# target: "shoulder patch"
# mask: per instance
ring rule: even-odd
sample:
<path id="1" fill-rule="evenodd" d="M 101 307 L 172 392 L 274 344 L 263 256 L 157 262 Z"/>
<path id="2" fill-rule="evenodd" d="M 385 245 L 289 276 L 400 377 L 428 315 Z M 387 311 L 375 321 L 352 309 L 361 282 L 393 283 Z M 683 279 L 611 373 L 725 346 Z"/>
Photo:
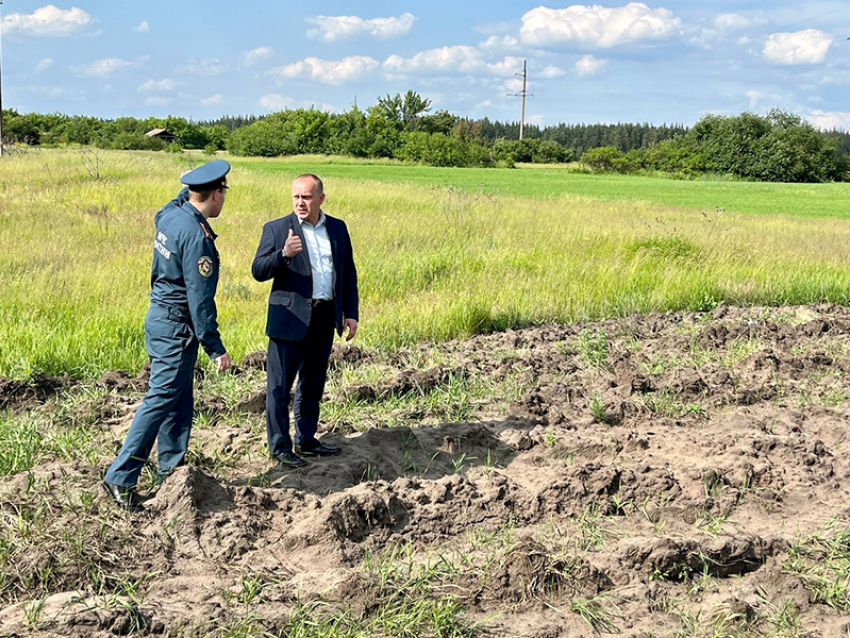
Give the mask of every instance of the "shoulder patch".
<path id="1" fill-rule="evenodd" d="M 210 277 L 213 272 L 213 261 L 211 257 L 207 256 L 202 256 L 198 261 L 198 266 L 200 274 L 204 277 Z"/>

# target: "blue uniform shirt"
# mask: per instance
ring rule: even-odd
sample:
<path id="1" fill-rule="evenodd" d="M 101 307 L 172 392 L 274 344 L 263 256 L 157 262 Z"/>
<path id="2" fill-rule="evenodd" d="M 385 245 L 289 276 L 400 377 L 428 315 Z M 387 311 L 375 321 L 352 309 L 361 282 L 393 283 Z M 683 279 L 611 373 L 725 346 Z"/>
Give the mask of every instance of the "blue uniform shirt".
<path id="1" fill-rule="evenodd" d="M 226 353 L 219 334 L 215 298 L 219 274 L 219 258 L 214 241 L 216 237 L 207 221 L 188 200 L 188 189 L 184 188 L 177 197 L 159 211 L 155 218 L 156 230 L 151 275 L 151 302 L 173 309 L 184 316 L 204 350 L 213 359 Z"/>

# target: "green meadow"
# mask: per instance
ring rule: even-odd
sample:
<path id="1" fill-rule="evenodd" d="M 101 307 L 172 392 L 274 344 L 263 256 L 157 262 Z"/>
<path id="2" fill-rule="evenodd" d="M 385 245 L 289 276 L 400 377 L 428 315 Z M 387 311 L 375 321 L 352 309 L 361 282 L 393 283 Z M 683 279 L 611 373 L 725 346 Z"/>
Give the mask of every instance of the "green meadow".
<path id="1" fill-rule="evenodd" d="M 847 303 L 850 298 L 850 184 L 801 185 L 752 183 L 723 180 L 681 181 L 660 178 L 582 174 L 571 167 L 522 167 L 515 169 L 445 169 L 311 157 L 276 160 L 233 158 L 227 206 L 214 224 L 223 265 L 217 299 L 223 340 L 236 360 L 265 347 L 264 326 L 269 283 L 254 282 L 249 269 L 264 222 L 290 212 L 289 181 L 300 172 L 313 171 L 326 179 L 326 211 L 348 222 L 354 245 L 361 287 L 361 323 L 357 342 L 366 347 L 389 349 L 423 340 L 441 340 L 551 321 L 592 320 L 640 312 L 712 308 L 719 304 L 799 304 L 825 301 Z M 109 369 L 138 370 L 146 360 L 142 328 L 148 294 L 154 212 L 179 191 L 179 173 L 206 160 L 202 155 L 47 149 L 5 155 L 0 165 L 0 376 L 19 378 L 42 372 L 92 378 Z"/>
<path id="2" fill-rule="evenodd" d="M 714 212 L 718 210 L 749 214 L 788 214 L 793 216 L 850 218 L 850 190 L 845 183 L 810 185 L 748 182 L 730 179 L 710 178 L 697 181 L 611 174 L 583 173 L 574 166 L 526 165 L 515 170 L 473 169 L 414 167 L 397 164 L 356 164 L 349 160 L 335 158 L 322 164 L 322 174 L 329 178 L 363 179 L 394 184 L 412 184 L 427 187 L 460 188 L 471 193 L 550 200 L 566 197 L 585 197 L 605 201 L 636 201 L 666 207 L 688 208 Z M 291 171 L 289 161 L 311 166 L 315 163 L 296 159 L 286 161 L 236 159 L 240 166 L 273 174 Z"/>

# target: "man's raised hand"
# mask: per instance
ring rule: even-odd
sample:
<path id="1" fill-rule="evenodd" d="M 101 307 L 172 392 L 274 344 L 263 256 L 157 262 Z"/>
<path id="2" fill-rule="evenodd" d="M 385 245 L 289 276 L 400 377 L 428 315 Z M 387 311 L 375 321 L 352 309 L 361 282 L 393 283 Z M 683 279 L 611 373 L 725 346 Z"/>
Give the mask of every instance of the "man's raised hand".
<path id="1" fill-rule="evenodd" d="M 291 258 L 301 252 L 302 248 L 302 243 L 300 237 L 295 234 L 293 229 L 291 227 L 283 248 L 283 253 L 285 257 Z"/>

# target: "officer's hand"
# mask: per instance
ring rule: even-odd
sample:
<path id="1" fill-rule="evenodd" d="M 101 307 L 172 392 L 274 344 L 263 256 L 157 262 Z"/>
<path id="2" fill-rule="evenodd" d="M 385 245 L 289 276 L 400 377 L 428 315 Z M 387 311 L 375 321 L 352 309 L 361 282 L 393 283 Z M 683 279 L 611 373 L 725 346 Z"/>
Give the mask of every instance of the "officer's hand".
<path id="1" fill-rule="evenodd" d="M 283 248 L 284 256 L 291 258 L 293 257 L 302 251 L 302 243 L 300 237 L 294 234 L 294 230 L 290 228 L 289 233 Z"/>
<path id="2" fill-rule="evenodd" d="M 345 341 L 350 341 L 355 335 L 357 331 L 358 324 L 357 320 L 351 319 L 345 319 L 343 322 L 343 329 L 344 333 L 347 329 L 347 334 L 345 337 Z"/>
<path id="3" fill-rule="evenodd" d="M 226 353 L 216 358 L 216 372 L 220 373 L 225 371 L 231 367 L 232 362 L 231 362 L 230 354 Z"/>

